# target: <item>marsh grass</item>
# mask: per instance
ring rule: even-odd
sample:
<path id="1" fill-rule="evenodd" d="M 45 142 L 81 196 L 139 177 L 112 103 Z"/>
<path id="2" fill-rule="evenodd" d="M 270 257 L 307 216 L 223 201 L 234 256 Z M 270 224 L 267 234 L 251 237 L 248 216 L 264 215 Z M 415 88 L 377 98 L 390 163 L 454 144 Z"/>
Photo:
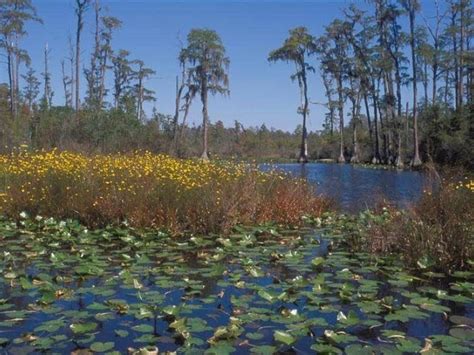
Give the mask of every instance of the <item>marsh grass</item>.
<path id="1" fill-rule="evenodd" d="M 364 248 L 374 253 L 382 254 L 395 253 L 399 255 L 408 266 L 424 269 L 434 269 L 449 273 L 454 270 L 466 269 L 471 268 L 474 260 L 474 182 L 470 179 L 456 173 L 442 178 L 437 177 L 437 181 L 425 190 L 420 200 L 403 211 L 398 210 L 392 207 L 386 207 L 376 212 L 373 218 L 365 219 L 366 228 L 360 233 L 361 237 L 354 239 L 354 245 L 358 244 L 358 248 Z"/>
<path id="2" fill-rule="evenodd" d="M 235 224 L 258 224 L 272 221 L 279 224 L 299 225 L 303 215 L 319 215 L 329 207 L 329 201 L 315 195 L 313 188 L 303 180 L 295 179 L 277 172 L 261 173 L 256 166 L 224 162 L 206 162 L 176 159 L 166 156 L 142 152 L 126 155 L 88 156 L 74 153 L 53 151 L 28 153 L 22 152 L 0 157 L 0 179 L 2 186 L 0 213 L 16 219 L 22 211 L 32 215 L 76 219 L 90 227 L 98 227 L 126 222 L 131 226 L 161 228 L 177 234 L 185 232 L 210 233 L 228 232 Z"/>

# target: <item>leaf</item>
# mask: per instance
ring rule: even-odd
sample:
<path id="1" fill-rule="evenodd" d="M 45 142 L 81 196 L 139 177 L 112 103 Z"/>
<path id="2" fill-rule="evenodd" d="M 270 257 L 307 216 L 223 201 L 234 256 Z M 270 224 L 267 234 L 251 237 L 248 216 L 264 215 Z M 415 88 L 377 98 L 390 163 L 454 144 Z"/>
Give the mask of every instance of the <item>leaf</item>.
<path id="1" fill-rule="evenodd" d="M 264 355 L 271 355 L 275 354 L 277 349 L 275 346 L 265 345 L 262 345 L 258 346 L 253 346 L 250 350 L 250 351 L 252 354 Z"/>
<path id="2" fill-rule="evenodd" d="M 27 290 L 34 288 L 33 284 L 26 278 L 25 277 L 21 277 L 19 281 L 22 288 L 22 289 Z"/>
<path id="3" fill-rule="evenodd" d="M 289 345 L 293 344 L 296 340 L 292 335 L 286 332 L 280 331 L 278 330 L 274 332 L 274 339 L 287 345 Z"/>
<path id="4" fill-rule="evenodd" d="M 403 352 L 412 353 L 418 353 L 421 349 L 420 343 L 415 339 L 397 339 L 397 346 L 396 344 L 397 349 Z"/>
<path id="5" fill-rule="evenodd" d="M 45 331 L 46 332 L 53 333 L 57 331 L 65 325 L 65 321 L 61 319 L 54 319 L 56 320 L 47 321 L 43 323 L 34 329 L 34 332 L 38 333 L 41 332 Z"/>
<path id="6" fill-rule="evenodd" d="M 265 336 L 261 333 L 255 332 L 251 332 L 244 335 L 249 339 L 254 340 L 259 340 L 263 338 Z"/>
<path id="7" fill-rule="evenodd" d="M 225 341 L 221 341 L 219 342 L 214 344 L 208 349 L 204 352 L 204 354 L 209 355 L 223 355 L 230 354 L 234 353 L 236 349 L 227 342 Z"/>
<path id="8" fill-rule="evenodd" d="M 72 330 L 74 334 L 82 334 L 92 332 L 97 328 L 97 324 L 95 323 L 90 322 L 88 323 L 75 323 L 70 325 L 70 329 Z"/>
<path id="9" fill-rule="evenodd" d="M 329 344 L 318 343 L 311 346 L 311 349 L 317 351 L 318 353 L 325 354 L 334 354 L 338 355 L 343 353 L 341 350 Z"/>
<path id="10" fill-rule="evenodd" d="M 311 261 L 311 263 L 312 265 L 317 267 L 321 265 L 325 262 L 325 259 L 322 257 L 317 257 L 315 258 Z"/>
<path id="11" fill-rule="evenodd" d="M 473 341 L 474 339 L 474 330 L 467 328 L 451 328 L 449 332 L 450 335 L 454 337 L 458 338 L 465 341 Z"/>
<path id="12" fill-rule="evenodd" d="M 345 354 L 350 355 L 360 355 L 373 354 L 374 352 L 372 347 L 370 346 L 365 346 L 358 344 L 352 344 L 347 346 L 344 350 Z"/>
<path id="13" fill-rule="evenodd" d="M 268 292 L 262 289 L 258 291 L 258 295 L 264 299 L 271 303 L 275 300 L 275 297 Z"/>
<path id="14" fill-rule="evenodd" d="M 114 348 L 115 344 L 112 342 L 95 342 L 91 344 L 90 349 L 95 352 L 106 352 Z"/>
<path id="15" fill-rule="evenodd" d="M 116 335 L 123 338 L 128 336 L 129 334 L 129 332 L 128 331 L 119 329 L 114 331 Z"/>
<path id="16" fill-rule="evenodd" d="M 142 324 L 134 326 L 133 325 L 132 329 L 138 332 L 145 333 L 150 333 L 154 332 L 154 327 L 150 325 L 146 324 Z"/>
<path id="17" fill-rule="evenodd" d="M 454 315 L 449 318 L 450 322 L 451 322 L 458 325 L 462 325 L 469 326 L 474 328 L 474 319 L 462 316 Z"/>

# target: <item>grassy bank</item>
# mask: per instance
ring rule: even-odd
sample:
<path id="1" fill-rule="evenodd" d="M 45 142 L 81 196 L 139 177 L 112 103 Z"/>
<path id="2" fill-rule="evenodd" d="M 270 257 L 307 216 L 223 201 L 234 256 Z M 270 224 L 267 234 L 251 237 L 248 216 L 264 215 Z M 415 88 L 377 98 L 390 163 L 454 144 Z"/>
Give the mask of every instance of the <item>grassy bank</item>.
<path id="1" fill-rule="evenodd" d="M 367 251 L 372 254 L 381 256 L 394 255 L 400 258 L 406 267 L 424 270 L 437 271 L 449 274 L 458 270 L 472 269 L 474 265 L 474 180 L 466 177 L 458 178 L 442 180 L 434 189 L 424 191 L 420 200 L 403 210 L 397 209 L 389 206 L 381 207 L 374 211 L 366 211 L 358 215 L 349 216 L 345 215 L 326 218 L 320 222 L 326 225 L 338 228 L 349 248 L 354 251 Z"/>
<path id="2" fill-rule="evenodd" d="M 29 153 L 21 151 L 10 155 L 0 156 L 0 213 L 15 218 L 23 211 L 29 214 L 60 218 L 72 218 L 92 227 L 116 224 L 126 221 L 130 226 L 161 228 L 177 233 L 188 232 L 225 232 L 237 224 L 257 224 L 271 221 L 284 224 L 298 224 L 304 214 L 319 215 L 328 208 L 328 202 L 315 196 L 313 189 L 307 183 L 276 172 L 262 173 L 254 165 L 229 163 L 221 161 L 213 162 L 175 159 L 165 155 L 156 155 L 146 152 L 138 152 L 126 155 L 101 155 L 87 156 L 75 153 L 54 151 Z"/>

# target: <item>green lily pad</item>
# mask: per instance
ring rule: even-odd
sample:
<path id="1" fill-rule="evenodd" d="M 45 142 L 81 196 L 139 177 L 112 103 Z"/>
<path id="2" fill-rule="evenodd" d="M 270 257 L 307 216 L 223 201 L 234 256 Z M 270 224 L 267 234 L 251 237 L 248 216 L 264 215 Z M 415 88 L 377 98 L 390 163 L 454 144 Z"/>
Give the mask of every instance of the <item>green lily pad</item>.
<path id="1" fill-rule="evenodd" d="M 95 352 L 106 352 L 114 348 L 115 344 L 112 342 L 95 342 L 91 344 L 90 349 Z"/>
<path id="2" fill-rule="evenodd" d="M 277 331 L 274 332 L 274 339 L 287 345 L 289 345 L 293 344 L 296 340 L 297 339 L 290 334 L 286 332 L 277 330 Z"/>
<path id="3" fill-rule="evenodd" d="M 265 345 L 261 345 L 259 346 L 252 346 L 250 350 L 250 351 L 252 354 L 263 355 L 271 355 L 275 354 L 277 349 L 275 346 Z"/>
<path id="4" fill-rule="evenodd" d="M 450 317 L 449 318 L 450 322 L 454 323 L 454 324 L 467 326 L 472 327 L 474 328 L 474 319 L 462 316 L 454 315 Z"/>
<path id="5" fill-rule="evenodd" d="M 454 337 L 458 338 L 465 341 L 473 341 L 474 339 L 474 331 L 473 329 L 465 328 L 451 328 L 449 332 L 450 335 Z"/>
<path id="6" fill-rule="evenodd" d="M 119 330 L 114 330 L 115 334 L 118 336 L 123 338 L 128 336 L 129 334 L 129 332 L 125 330 L 117 329 Z"/>
<path id="7" fill-rule="evenodd" d="M 74 334 L 83 334 L 92 332 L 97 328 L 97 324 L 95 323 L 90 322 L 88 323 L 75 323 L 70 325 L 70 329 L 72 330 Z"/>
<path id="8" fill-rule="evenodd" d="M 146 324 L 142 324 L 134 326 L 133 325 L 132 329 L 138 332 L 145 333 L 150 333 L 154 332 L 154 327 L 150 325 Z"/>

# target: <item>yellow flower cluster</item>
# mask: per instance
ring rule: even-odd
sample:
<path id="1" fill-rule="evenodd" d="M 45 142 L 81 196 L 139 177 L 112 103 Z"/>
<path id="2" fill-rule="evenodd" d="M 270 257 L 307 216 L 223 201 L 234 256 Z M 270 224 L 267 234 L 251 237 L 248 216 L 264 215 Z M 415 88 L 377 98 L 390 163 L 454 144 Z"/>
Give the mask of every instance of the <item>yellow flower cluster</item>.
<path id="1" fill-rule="evenodd" d="M 460 189 L 465 189 L 469 191 L 474 192 L 474 180 L 470 179 L 469 180 L 466 176 L 464 179 L 464 181 L 461 180 L 456 183 L 458 184 L 455 184 L 455 189 L 459 190 Z"/>
<path id="2" fill-rule="evenodd" d="M 81 154 L 54 150 L 30 152 L 24 151 L 0 156 L 0 201 L 7 202 L 19 197 L 9 193 L 13 188 L 16 195 L 21 194 L 27 201 L 39 201 L 48 199 L 55 190 L 70 191 L 72 198 L 86 193 L 96 196 L 94 205 L 107 195 L 114 194 L 142 194 L 149 188 L 171 188 L 176 192 L 188 191 L 212 184 L 219 195 L 219 187 L 228 182 L 234 181 L 250 173 L 255 174 L 260 181 L 264 181 L 265 176 L 254 168 L 242 163 L 219 162 L 206 162 L 199 160 L 188 160 L 176 159 L 166 155 L 153 154 L 147 151 L 137 151 L 131 154 L 98 155 L 88 156 Z"/>

